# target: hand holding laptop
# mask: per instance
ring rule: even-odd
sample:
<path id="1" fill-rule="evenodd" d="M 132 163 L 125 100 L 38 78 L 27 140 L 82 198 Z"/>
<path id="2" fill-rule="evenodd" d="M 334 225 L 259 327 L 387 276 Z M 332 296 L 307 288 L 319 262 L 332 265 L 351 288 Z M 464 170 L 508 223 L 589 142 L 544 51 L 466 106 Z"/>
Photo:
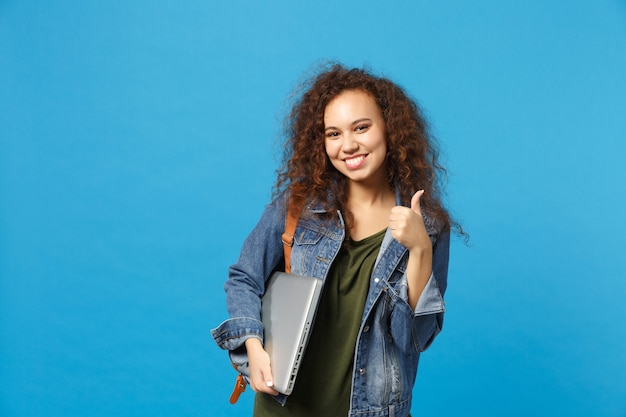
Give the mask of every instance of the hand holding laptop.
<path id="1" fill-rule="evenodd" d="M 277 391 L 273 389 L 273 380 L 269 355 L 264 349 L 259 339 L 253 337 L 246 340 L 245 344 L 248 354 L 250 373 L 250 387 L 256 392 L 262 392 L 273 395 L 278 395 Z"/>

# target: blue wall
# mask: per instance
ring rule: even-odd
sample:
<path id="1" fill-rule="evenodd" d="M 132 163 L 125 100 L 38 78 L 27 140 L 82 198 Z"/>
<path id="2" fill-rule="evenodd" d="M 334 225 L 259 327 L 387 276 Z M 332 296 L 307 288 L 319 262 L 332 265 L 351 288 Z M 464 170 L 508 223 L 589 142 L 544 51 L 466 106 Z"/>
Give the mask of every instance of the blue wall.
<path id="1" fill-rule="evenodd" d="M 470 247 L 458 239 L 453 243 L 445 331 L 422 358 L 413 415 L 466 416 L 626 416 L 626 265 L 625 178 L 623 162 L 626 146 L 626 2 L 614 0 L 554 2 L 448 1 L 379 2 L 207 1 L 167 2 L 0 1 L 0 416 L 247 416 L 253 396 L 249 391 L 235 407 L 227 402 L 235 378 L 225 354 L 212 342 L 208 331 L 226 317 L 222 284 L 243 240 L 268 200 L 279 153 L 276 141 L 289 93 L 314 62 L 328 57 L 355 66 L 367 65 L 398 81 L 423 105 L 444 148 L 444 160 L 450 171 L 448 202 L 472 236 Z"/>

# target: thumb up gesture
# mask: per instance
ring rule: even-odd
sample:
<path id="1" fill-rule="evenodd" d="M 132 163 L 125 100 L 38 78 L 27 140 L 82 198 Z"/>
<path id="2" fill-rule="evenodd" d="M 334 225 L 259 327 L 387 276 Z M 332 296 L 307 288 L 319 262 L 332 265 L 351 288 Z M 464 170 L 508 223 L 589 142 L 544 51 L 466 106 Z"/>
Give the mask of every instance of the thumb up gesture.
<path id="1" fill-rule="evenodd" d="M 420 190 L 413 195 L 410 208 L 402 206 L 396 206 L 391 209 L 389 220 L 389 227 L 394 238 L 411 252 L 416 250 L 423 251 L 432 251 L 431 242 L 425 227 L 420 206 L 420 199 L 424 193 L 424 190 Z"/>

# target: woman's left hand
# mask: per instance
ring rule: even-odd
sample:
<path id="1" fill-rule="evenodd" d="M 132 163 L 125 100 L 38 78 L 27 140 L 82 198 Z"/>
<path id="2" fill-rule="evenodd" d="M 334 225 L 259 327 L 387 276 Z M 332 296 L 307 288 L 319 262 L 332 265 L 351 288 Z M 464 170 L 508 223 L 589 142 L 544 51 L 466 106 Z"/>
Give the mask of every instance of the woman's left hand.
<path id="1" fill-rule="evenodd" d="M 392 208 L 389 219 L 389 227 L 391 230 L 392 237 L 412 252 L 417 251 L 432 250 L 432 245 L 424 224 L 420 206 L 420 197 L 424 194 L 424 190 L 420 190 L 414 194 L 411 200 L 411 207 L 397 206 Z"/>
<path id="2" fill-rule="evenodd" d="M 427 283 L 432 271 L 432 245 L 424 224 L 419 201 L 425 191 L 421 190 L 414 194 L 411 200 L 411 208 L 397 206 L 391 209 L 389 226 L 393 237 L 409 250 L 409 254 L 406 271 L 408 291 L 408 302 L 411 308 L 414 310 L 424 288 Z"/>

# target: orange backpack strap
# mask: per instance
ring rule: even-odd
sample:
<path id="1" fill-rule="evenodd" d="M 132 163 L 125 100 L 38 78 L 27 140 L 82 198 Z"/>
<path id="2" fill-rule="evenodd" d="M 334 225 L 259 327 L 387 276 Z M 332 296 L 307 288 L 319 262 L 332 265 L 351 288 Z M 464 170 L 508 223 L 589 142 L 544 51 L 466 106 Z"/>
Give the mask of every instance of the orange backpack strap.
<path id="1" fill-rule="evenodd" d="M 290 273 L 291 271 L 290 257 L 294 239 L 295 230 L 297 225 L 298 219 L 293 214 L 290 203 L 287 209 L 285 226 L 285 230 L 282 236 L 283 247 L 284 251 L 285 267 L 285 272 Z"/>
<path id="2" fill-rule="evenodd" d="M 229 400 L 231 404 L 235 404 L 238 400 L 241 394 L 245 391 L 247 383 L 243 375 L 244 374 L 239 373 L 237 377 L 235 386 Z M 233 363 L 233 367 L 237 368 L 235 366 Z"/>
<path id="3" fill-rule="evenodd" d="M 285 272 L 291 273 L 291 262 L 290 264 L 291 251 L 293 246 L 295 231 L 302 209 L 304 205 L 304 201 L 293 202 L 291 199 L 287 207 L 286 215 L 285 230 L 282 235 L 282 239 L 284 252 L 285 268 Z M 295 211 L 291 209 L 295 207 Z M 297 216 L 294 215 L 295 212 Z"/>

